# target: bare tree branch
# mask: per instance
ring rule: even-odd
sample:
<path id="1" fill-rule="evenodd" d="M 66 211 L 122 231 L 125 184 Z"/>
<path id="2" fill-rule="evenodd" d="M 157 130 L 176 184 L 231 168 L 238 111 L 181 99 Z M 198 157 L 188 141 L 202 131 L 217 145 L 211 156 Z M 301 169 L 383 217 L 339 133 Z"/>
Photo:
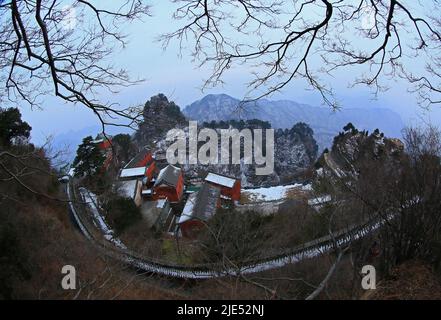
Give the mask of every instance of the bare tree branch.
<path id="1" fill-rule="evenodd" d="M 435 0 L 411 5 L 405 1 L 389 0 L 331 1 L 323 0 L 295 1 L 289 3 L 267 0 L 243 1 L 175 0 L 182 5 L 175 11 L 175 17 L 186 22 L 179 30 L 161 36 L 165 47 L 175 38 L 183 49 L 185 42 L 190 42 L 194 58 L 212 67 L 212 73 L 205 83 L 204 87 L 221 84 L 224 75 L 233 67 L 247 66 L 254 78 L 249 84 L 250 94 L 254 97 L 245 97 L 246 101 L 253 100 L 278 92 L 297 79 L 304 80 L 308 87 L 318 92 L 322 97 L 324 103 L 334 108 L 339 106 L 332 89 L 332 79 L 337 69 L 344 69 L 358 76 L 350 80 L 351 85 L 362 84 L 373 88 L 374 95 L 387 89 L 383 79 L 395 79 L 400 77 L 408 81 L 421 97 L 421 102 L 428 104 L 440 103 L 441 78 L 436 70 L 440 67 L 441 27 L 439 16 L 439 2 Z M 414 58 L 426 64 L 426 71 L 414 68 Z"/>

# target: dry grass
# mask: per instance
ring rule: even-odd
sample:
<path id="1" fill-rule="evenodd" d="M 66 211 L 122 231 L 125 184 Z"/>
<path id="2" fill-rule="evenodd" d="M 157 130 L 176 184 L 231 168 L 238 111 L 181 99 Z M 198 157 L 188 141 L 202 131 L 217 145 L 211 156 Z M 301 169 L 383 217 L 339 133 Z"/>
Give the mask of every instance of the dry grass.
<path id="1" fill-rule="evenodd" d="M 437 300 L 441 299 L 441 283 L 439 277 L 435 274 L 430 266 L 420 261 L 409 261 L 395 268 L 389 278 L 382 281 L 377 284 L 377 290 L 372 291 L 364 295 L 361 299 L 382 300 Z"/>

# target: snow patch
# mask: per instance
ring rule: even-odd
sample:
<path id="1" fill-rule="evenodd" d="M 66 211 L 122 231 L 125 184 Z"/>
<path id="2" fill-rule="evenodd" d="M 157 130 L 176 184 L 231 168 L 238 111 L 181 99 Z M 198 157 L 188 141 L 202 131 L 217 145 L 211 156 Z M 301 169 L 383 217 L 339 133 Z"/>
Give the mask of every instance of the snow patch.
<path id="1" fill-rule="evenodd" d="M 287 196 L 289 191 L 293 189 L 302 187 L 303 191 L 304 186 L 300 184 L 291 184 L 293 185 L 277 186 L 264 188 L 250 189 L 246 189 L 242 190 L 242 194 L 248 199 L 253 202 L 271 201 L 275 201 L 285 199 Z"/>
<path id="2" fill-rule="evenodd" d="M 114 231 L 109 227 L 104 218 L 101 214 L 97 206 L 97 196 L 85 188 L 81 187 L 79 190 L 82 196 L 82 197 L 89 207 L 92 214 L 94 224 L 100 229 L 106 239 L 114 244 L 118 247 L 122 249 L 128 249 L 119 239 L 114 237 Z"/>

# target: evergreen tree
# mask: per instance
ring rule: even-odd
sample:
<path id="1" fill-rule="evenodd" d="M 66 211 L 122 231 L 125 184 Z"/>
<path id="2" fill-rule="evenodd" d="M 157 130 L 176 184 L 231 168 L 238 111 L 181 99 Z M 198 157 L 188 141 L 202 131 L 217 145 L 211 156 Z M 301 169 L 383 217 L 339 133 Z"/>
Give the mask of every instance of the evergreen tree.
<path id="1" fill-rule="evenodd" d="M 354 126 L 350 121 L 346 126 L 343 127 L 343 130 L 346 132 L 350 130 L 353 132 L 356 130 Z"/>
<path id="2" fill-rule="evenodd" d="M 91 177 L 97 174 L 101 168 L 105 160 L 105 157 L 101 151 L 93 142 L 93 138 L 90 136 L 84 138 L 82 144 L 78 147 L 77 151 L 77 155 L 74 161 L 73 165 L 75 168 L 75 177 L 81 177 L 86 176 Z"/>
<path id="3" fill-rule="evenodd" d="M 0 108 L 0 145 L 9 147 L 13 143 L 15 139 L 20 138 L 29 138 L 31 130 L 31 126 L 26 122 L 22 121 L 20 111 L 16 108 L 12 108 L 4 109 Z"/>

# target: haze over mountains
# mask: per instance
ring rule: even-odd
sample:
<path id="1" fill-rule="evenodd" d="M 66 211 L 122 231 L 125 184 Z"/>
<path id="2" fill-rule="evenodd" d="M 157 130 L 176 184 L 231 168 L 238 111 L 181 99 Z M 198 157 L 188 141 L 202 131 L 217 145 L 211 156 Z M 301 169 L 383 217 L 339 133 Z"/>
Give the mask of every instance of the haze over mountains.
<path id="1" fill-rule="evenodd" d="M 383 108 L 353 108 L 343 109 L 333 112 L 327 107 L 316 107 L 287 100 L 280 100 L 274 101 L 263 99 L 255 103 L 248 103 L 239 108 L 240 100 L 225 94 L 210 94 L 183 108 L 183 113 L 186 117 L 200 122 L 239 119 L 257 119 L 270 122 L 273 128 L 291 128 L 296 122 L 306 122 L 314 131 L 314 137 L 319 147 L 319 153 L 325 148 L 331 146 L 333 137 L 337 135 L 348 122 L 352 122 L 359 129 L 372 131 L 378 128 L 389 137 L 401 137 L 401 130 L 405 126 L 400 116 L 393 111 Z M 54 151 L 63 151 L 62 159 L 68 162 L 73 160 L 77 147 L 85 136 L 90 135 L 94 136 L 101 132 L 101 127 L 97 125 L 67 132 L 54 136 L 52 143 Z M 109 126 L 109 135 L 120 133 L 129 133 L 134 132 L 126 128 Z"/>
<path id="2" fill-rule="evenodd" d="M 388 136 L 400 138 L 404 124 L 400 116 L 395 112 L 385 108 L 346 108 L 334 112 L 327 107 L 316 107 L 287 100 L 282 100 L 274 101 L 263 99 L 256 102 L 245 103 L 239 107 L 241 101 L 226 94 L 210 94 L 199 100 L 192 103 L 184 108 L 183 112 L 186 117 L 202 122 L 216 120 L 214 121 L 238 119 L 258 119 L 270 122 L 273 128 L 291 128 L 296 122 L 306 122 L 314 131 L 314 136 L 321 150 L 332 145 L 332 139 L 347 123 L 352 122 L 358 129 L 372 131 L 378 128 Z"/>

